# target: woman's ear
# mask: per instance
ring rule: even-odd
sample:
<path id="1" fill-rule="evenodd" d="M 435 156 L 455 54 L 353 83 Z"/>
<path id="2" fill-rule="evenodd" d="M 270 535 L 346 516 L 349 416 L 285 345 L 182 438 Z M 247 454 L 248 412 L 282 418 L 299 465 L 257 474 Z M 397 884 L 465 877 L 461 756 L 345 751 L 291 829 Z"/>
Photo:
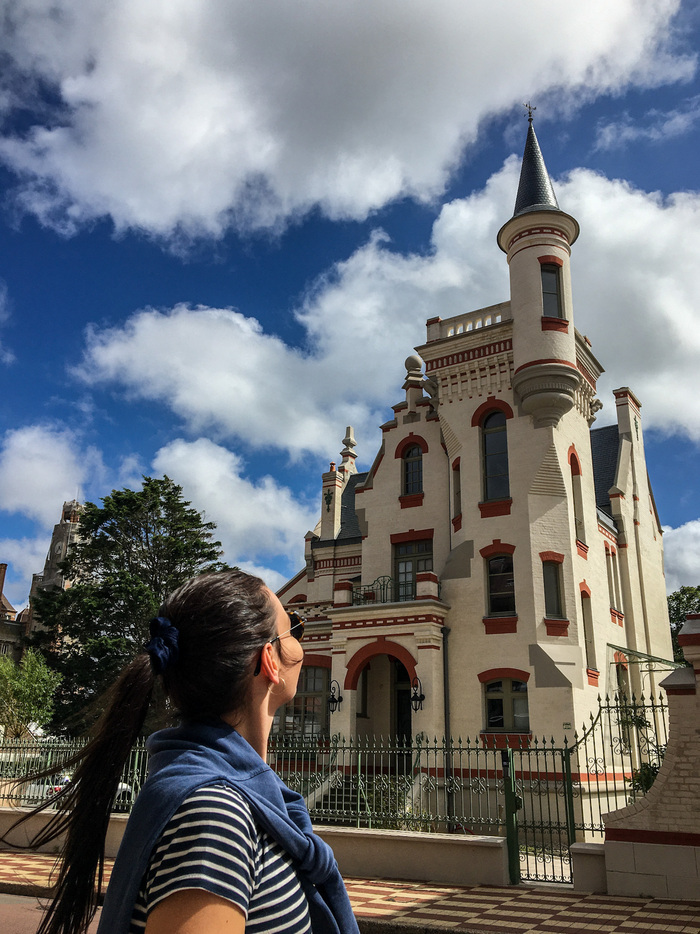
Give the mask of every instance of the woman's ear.
<path id="1" fill-rule="evenodd" d="M 274 650 L 272 645 L 269 641 L 263 648 L 261 656 L 261 672 L 271 683 L 278 684 L 280 681 L 278 660 L 276 659 Z"/>

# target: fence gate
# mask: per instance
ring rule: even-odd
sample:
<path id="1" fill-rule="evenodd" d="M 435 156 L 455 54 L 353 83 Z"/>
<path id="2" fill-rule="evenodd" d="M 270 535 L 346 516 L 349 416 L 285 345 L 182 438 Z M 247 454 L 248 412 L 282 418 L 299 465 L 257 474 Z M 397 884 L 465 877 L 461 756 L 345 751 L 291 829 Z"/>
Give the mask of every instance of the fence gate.
<path id="1" fill-rule="evenodd" d="M 515 847 L 513 837 L 517 832 L 517 849 L 520 878 L 529 881 L 568 882 L 572 879 L 569 846 L 575 842 L 601 842 L 604 837 L 603 815 L 626 805 L 648 791 L 661 765 L 668 737 L 668 708 L 664 697 L 646 699 L 616 695 L 599 702 L 598 712 L 580 735 L 575 734 L 573 744 L 556 747 L 553 741 L 534 741 L 528 748 L 508 750 L 509 765 L 513 778 L 515 797 L 514 805 L 506 799 L 506 828 L 510 817 L 508 811 L 514 807 L 516 831 L 509 834 L 509 852 L 513 868 Z"/>

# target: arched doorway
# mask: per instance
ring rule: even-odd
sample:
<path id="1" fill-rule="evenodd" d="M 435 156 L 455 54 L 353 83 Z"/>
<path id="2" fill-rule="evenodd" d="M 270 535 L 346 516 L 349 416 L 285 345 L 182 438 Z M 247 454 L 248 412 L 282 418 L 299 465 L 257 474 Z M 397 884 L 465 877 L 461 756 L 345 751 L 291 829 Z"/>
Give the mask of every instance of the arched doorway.
<path id="1" fill-rule="evenodd" d="M 355 691 L 355 721 L 349 729 L 359 737 L 380 737 L 397 739 L 403 744 L 412 737 L 411 684 L 416 675 L 414 659 L 405 647 L 386 640 L 380 639 L 359 650 L 348 663 L 344 688 Z"/>

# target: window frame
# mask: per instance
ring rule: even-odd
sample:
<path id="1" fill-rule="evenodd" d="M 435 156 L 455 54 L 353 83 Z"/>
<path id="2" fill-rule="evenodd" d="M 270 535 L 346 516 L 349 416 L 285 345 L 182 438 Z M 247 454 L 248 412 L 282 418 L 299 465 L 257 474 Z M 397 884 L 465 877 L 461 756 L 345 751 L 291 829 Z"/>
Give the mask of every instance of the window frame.
<path id="1" fill-rule="evenodd" d="M 487 603 L 487 616 L 491 618 L 506 617 L 513 617 L 517 615 L 515 594 L 513 553 L 504 552 L 486 556 L 486 581 Z M 502 609 L 493 609 L 493 596 L 501 597 L 509 591 L 505 590 L 495 590 L 492 586 L 492 580 L 497 576 L 502 577 L 508 574 L 508 571 L 492 571 L 492 563 L 505 560 L 510 563 L 510 576 L 512 580 L 511 599 L 512 606 Z"/>
<path id="2" fill-rule="evenodd" d="M 394 564 L 395 598 L 396 602 L 406 602 L 416 599 L 416 580 L 417 574 L 433 571 L 433 543 L 432 538 L 426 538 L 402 542 L 394 544 Z M 410 572 L 406 569 L 400 570 L 400 563 L 411 564 Z M 402 580 L 402 574 L 410 573 L 410 579 Z M 426 566 L 419 566 L 422 562 Z"/>
<path id="3" fill-rule="evenodd" d="M 415 495 L 423 493 L 423 451 L 421 446 L 417 443 L 413 443 L 406 447 L 402 453 L 402 495 L 407 496 Z"/>
<path id="4" fill-rule="evenodd" d="M 300 675 L 298 688 L 295 697 L 279 707 L 275 714 L 271 733 L 276 736 L 289 736 L 306 739 L 310 738 L 315 739 L 330 736 L 330 726 L 327 699 L 330 688 L 330 669 L 321 665 L 302 665 Z M 313 715 L 313 711 L 307 710 L 306 698 L 314 698 L 318 700 L 320 731 L 306 731 L 307 716 Z M 308 680 L 312 671 L 315 678 L 320 675 L 321 689 L 306 690 Z M 286 724 L 291 718 L 292 724 L 292 730 L 286 730 Z M 285 728 L 280 730 L 280 724 L 285 724 Z M 298 717 L 299 729 L 296 727 Z"/>
<path id="5" fill-rule="evenodd" d="M 540 279 L 542 295 L 542 317 L 565 319 L 562 299 L 561 266 L 552 262 L 540 262 Z M 554 288 L 549 287 L 553 284 Z M 552 284 L 552 275 L 554 279 Z"/>
<path id="6" fill-rule="evenodd" d="M 510 498 L 509 465 L 507 428 L 508 414 L 499 408 L 495 408 L 485 413 L 480 421 L 482 482 L 483 502 L 492 502 L 505 500 Z M 497 473 L 493 469 L 496 457 L 505 456 L 505 470 Z M 503 450 L 488 450 L 502 438 L 503 442 Z M 493 489 L 494 485 L 504 478 L 505 482 L 503 489 Z M 490 427 L 488 423 L 496 419 L 500 421 L 495 427 Z"/>
<path id="7" fill-rule="evenodd" d="M 530 733 L 529 704 L 527 681 L 521 678 L 505 677 L 492 678 L 483 682 L 483 692 L 484 733 Z M 501 701 L 503 725 L 495 727 L 489 720 L 489 701 Z M 515 714 L 515 702 L 524 697 L 525 702 L 526 717 L 525 724 L 516 726 L 516 716 L 522 717 L 522 713 Z M 488 690 L 494 685 L 501 685 L 500 689 Z M 522 685 L 522 688 L 512 689 L 515 684 Z"/>
<path id="8" fill-rule="evenodd" d="M 550 560 L 542 560 L 545 617 L 549 619 L 566 619 L 561 572 L 561 562 Z"/>

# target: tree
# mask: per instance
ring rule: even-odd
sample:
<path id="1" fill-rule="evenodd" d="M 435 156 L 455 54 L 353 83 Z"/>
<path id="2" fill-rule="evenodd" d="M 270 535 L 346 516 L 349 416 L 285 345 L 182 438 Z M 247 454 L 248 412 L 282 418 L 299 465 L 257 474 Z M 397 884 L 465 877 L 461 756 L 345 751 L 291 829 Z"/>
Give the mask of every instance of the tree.
<path id="1" fill-rule="evenodd" d="M 674 653 L 674 660 L 681 662 L 685 661 L 683 653 L 678 643 L 678 634 L 686 620 L 686 613 L 700 613 L 700 586 L 684 586 L 667 597 Z"/>
<path id="2" fill-rule="evenodd" d="M 0 656 L 0 723 L 3 727 L 5 738 L 16 739 L 31 733 L 33 729 L 41 728 L 51 721 L 54 708 L 54 694 L 61 680 L 61 674 L 50 669 L 39 653 L 28 648 L 18 665 L 8 656 Z"/>
<path id="3" fill-rule="evenodd" d="M 40 592 L 35 599 L 35 608 L 44 628 L 32 638 L 52 667 L 64 676 L 57 696 L 53 727 L 60 732 L 83 730 L 89 725 L 89 706 L 113 682 L 119 672 L 148 641 L 148 623 L 167 594 L 188 579 L 205 571 L 223 569 L 221 543 L 213 540 L 214 523 L 205 522 L 201 514 L 182 498 L 182 489 L 166 476 L 162 479 L 144 477 L 142 490 L 115 490 L 102 500 L 102 506 L 86 503 L 81 513 L 79 537 L 62 564 L 62 572 L 70 587 Z"/>

